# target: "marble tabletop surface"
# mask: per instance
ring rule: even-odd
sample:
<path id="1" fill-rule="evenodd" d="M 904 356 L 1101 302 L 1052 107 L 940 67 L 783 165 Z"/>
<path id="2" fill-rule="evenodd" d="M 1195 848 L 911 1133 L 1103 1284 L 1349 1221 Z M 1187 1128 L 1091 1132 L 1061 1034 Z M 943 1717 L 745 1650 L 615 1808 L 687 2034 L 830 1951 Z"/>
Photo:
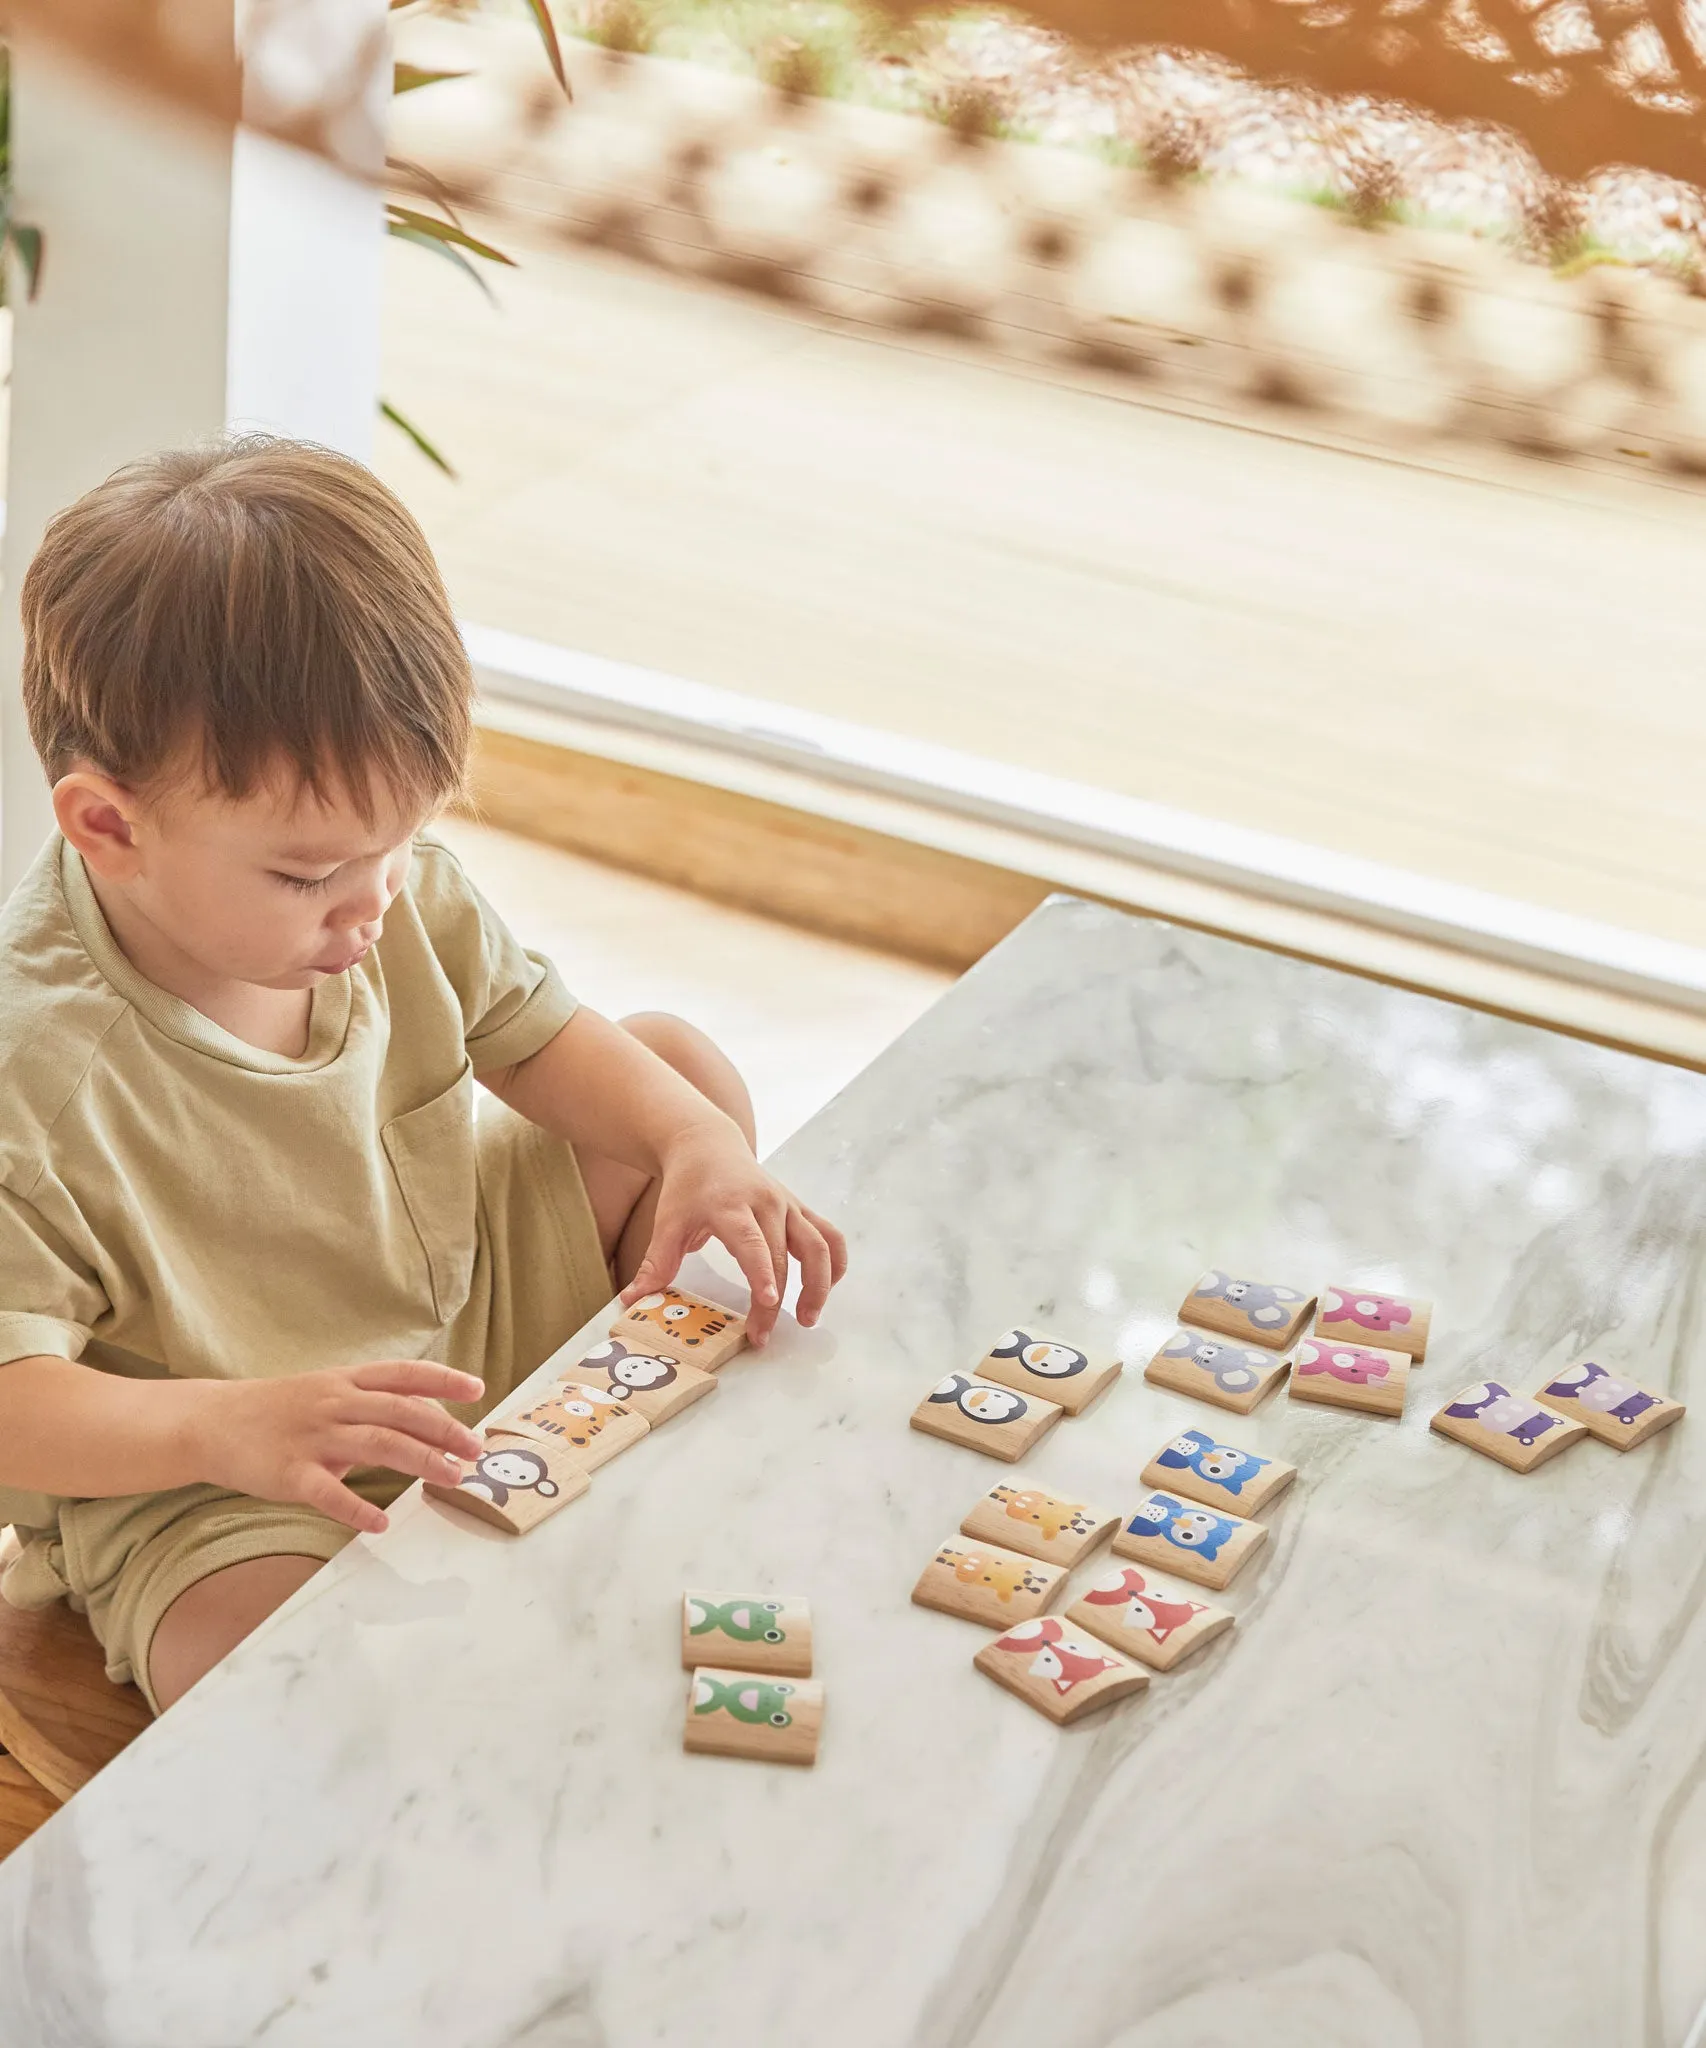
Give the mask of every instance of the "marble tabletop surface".
<path id="1" fill-rule="evenodd" d="M 1427 1432 L 1428 1414 L 1463 1383 L 1497 1373 L 1525 1387 L 1585 1350 L 1697 1398 L 1706 1210 L 1706 1079 L 1205 936 L 1058 898 L 1039 911 L 783 1150 L 779 1169 L 850 1232 L 854 1266 L 822 1326 L 729 1365 L 720 1392 L 596 1475 L 589 1495 L 518 1543 L 409 1496 L 386 1537 L 356 1545 L 0 1869 L 0 2044 L 25 2048 L 1036 2048 L 1671 2048 L 1688 2037 L 1706 1981 L 1706 1409 L 1626 1456 L 1590 1442 L 1523 1478 Z M 1435 1341 L 1397 1424 L 1276 1400 L 1240 1423 L 1124 1376 L 1100 1406 L 1055 1430 L 1023 1469 L 1118 1506 L 1165 1435 L 1193 1420 L 1302 1467 L 1263 1556 L 1232 1587 L 1233 1635 L 1103 1717 L 1060 1731 L 972 1670 L 980 1629 L 907 1604 L 920 1567 L 1003 1466 L 907 1429 L 908 1412 L 936 1378 L 1027 1317 L 1141 1366 L 1206 1264 L 1314 1288 L 1340 1278 L 1433 1296 Z M 828 1700 L 821 1760 L 810 1772 L 682 1754 L 677 1603 L 686 1584 L 807 1593 Z"/>

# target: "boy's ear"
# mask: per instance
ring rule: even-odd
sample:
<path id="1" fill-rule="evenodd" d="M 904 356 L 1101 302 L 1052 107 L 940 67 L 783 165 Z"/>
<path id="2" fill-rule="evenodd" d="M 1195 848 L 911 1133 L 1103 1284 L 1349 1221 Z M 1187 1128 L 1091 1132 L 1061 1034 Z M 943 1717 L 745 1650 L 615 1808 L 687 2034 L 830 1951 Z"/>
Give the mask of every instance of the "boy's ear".
<path id="1" fill-rule="evenodd" d="M 135 828 L 140 810 L 135 793 L 95 770 L 77 767 L 59 779 L 52 791 L 52 805 L 61 832 L 92 869 L 106 879 L 121 882 L 131 880 L 139 870 L 141 859 Z"/>

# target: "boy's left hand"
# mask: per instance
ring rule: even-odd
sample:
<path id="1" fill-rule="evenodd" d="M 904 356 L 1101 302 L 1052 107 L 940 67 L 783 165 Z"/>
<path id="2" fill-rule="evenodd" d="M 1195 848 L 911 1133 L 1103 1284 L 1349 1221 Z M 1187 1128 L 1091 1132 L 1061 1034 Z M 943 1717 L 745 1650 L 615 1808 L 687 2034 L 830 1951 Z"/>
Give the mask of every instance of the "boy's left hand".
<path id="1" fill-rule="evenodd" d="M 657 1210 L 647 1254 L 621 1296 L 624 1305 L 672 1285 L 685 1257 L 715 1237 L 738 1262 L 752 1292 L 746 1333 L 755 1347 L 764 1344 L 775 1325 L 789 1277 L 790 1256 L 799 1263 L 801 1282 L 796 1314 L 801 1326 L 815 1325 L 832 1286 L 844 1276 L 847 1262 L 845 1239 L 835 1226 L 808 1209 L 758 1163 L 733 1125 L 726 1132 L 701 1126 L 681 1136 L 663 1159 Z"/>

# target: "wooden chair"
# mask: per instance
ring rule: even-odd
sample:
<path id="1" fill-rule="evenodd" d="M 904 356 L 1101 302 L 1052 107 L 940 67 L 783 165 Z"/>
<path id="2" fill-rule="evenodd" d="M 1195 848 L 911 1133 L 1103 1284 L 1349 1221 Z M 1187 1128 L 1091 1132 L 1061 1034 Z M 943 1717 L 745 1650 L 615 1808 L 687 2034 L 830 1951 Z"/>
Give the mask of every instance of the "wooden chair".
<path id="1" fill-rule="evenodd" d="M 21 1611 L 0 1600 L 0 1757 L 0 1857 L 8 1853 L 150 1724 L 152 1716 L 141 1693 L 134 1685 L 116 1686 L 106 1677 L 103 1654 L 84 1620 L 63 1603 L 38 1611 Z M 0 1541 L 0 1569 L 10 1555 L 10 1531 Z"/>

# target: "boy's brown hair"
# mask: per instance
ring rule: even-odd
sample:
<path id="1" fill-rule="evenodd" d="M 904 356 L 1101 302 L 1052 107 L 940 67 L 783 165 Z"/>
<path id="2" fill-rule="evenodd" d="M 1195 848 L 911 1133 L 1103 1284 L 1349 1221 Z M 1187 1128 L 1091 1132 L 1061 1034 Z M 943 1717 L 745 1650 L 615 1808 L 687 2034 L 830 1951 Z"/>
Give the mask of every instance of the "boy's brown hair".
<path id="1" fill-rule="evenodd" d="M 122 468 L 53 518 L 22 582 L 23 694 L 33 742 L 52 781 L 80 760 L 137 790 L 200 771 L 209 789 L 240 799 L 285 765 L 318 797 L 345 793 L 368 818 L 376 785 L 426 809 L 462 792 L 470 730 L 471 669 L 426 538 L 397 497 L 356 461 L 315 445 L 257 434 L 143 458 Z"/>

